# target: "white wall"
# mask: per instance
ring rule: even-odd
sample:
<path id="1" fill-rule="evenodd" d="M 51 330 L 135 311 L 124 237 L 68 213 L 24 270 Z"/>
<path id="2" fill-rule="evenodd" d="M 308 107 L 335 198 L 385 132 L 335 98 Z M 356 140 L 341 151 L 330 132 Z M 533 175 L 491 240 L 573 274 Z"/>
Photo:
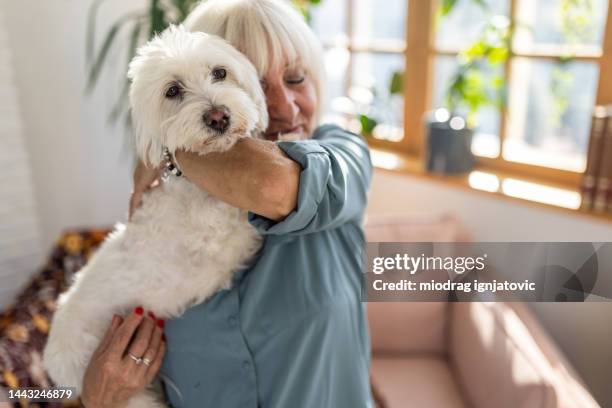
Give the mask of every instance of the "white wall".
<path id="1" fill-rule="evenodd" d="M 4 308 L 17 290 L 24 285 L 29 276 L 29 272 L 37 267 L 41 251 L 38 217 L 34 197 L 29 157 L 26 151 L 19 103 L 3 104 L 0 109 L 0 139 L 2 147 L 0 151 L 0 167 L 4 170 L 0 174 L 0 254 L 0 310 Z M 0 8 L 0 83 L 4 85 L 0 89 L 0 100 L 18 102 L 17 88 L 14 83 L 14 74 L 12 54 L 7 37 L 2 10 Z"/>
<path id="2" fill-rule="evenodd" d="M 486 242 L 540 241 L 544 242 L 573 241 L 612 241 L 612 223 L 537 207 L 456 187 L 450 187 L 428 179 L 376 170 L 370 193 L 368 215 L 399 214 L 426 215 L 452 213 L 458 217 L 471 233 L 473 241 Z M 529 305 L 576 368 L 603 407 L 612 407 L 612 391 L 609 384 L 612 377 L 612 302 L 600 303 L 533 303 Z"/>
<path id="3" fill-rule="evenodd" d="M 91 0 L 20 0 L 0 2 L 5 19 L 9 45 L 12 49 L 14 66 L 27 149 L 32 163 L 31 170 L 38 206 L 43 254 L 47 252 L 62 230 L 68 227 L 109 225 L 125 217 L 131 184 L 129 155 L 122 153 L 122 128 L 107 127 L 106 115 L 115 99 L 116 83 L 113 74 L 105 75 L 95 93 L 89 98 L 84 97 L 85 81 L 85 36 L 88 10 Z M 144 1 L 109 0 L 103 4 L 100 34 L 116 16 L 143 5 Z M 114 64 L 118 69 L 114 76 L 123 74 L 122 59 L 113 54 Z M 2 100 L 1 104 L 10 104 L 16 101 Z"/>
<path id="4" fill-rule="evenodd" d="M 400 214 L 404 213 L 419 214 L 450 212 L 457 214 L 468 227 L 475 241 L 486 242 L 539 241 L 546 242 L 569 241 L 612 241 L 612 222 L 606 222 L 584 216 L 568 214 L 558 210 L 542 208 L 512 200 L 506 200 L 499 197 L 457 187 L 444 185 L 422 178 L 391 173 L 380 169 L 375 175 L 370 195 L 369 214 Z"/>

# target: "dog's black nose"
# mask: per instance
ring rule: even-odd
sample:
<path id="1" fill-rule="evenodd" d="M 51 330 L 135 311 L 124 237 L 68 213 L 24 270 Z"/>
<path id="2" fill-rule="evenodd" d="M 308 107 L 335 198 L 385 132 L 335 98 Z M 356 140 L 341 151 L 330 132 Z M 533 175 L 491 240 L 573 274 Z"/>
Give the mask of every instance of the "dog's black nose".
<path id="1" fill-rule="evenodd" d="M 214 130 L 222 133 L 226 131 L 229 126 L 230 122 L 230 115 L 228 110 L 224 107 L 214 107 L 204 114 L 203 119 L 206 125 L 210 128 Z"/>

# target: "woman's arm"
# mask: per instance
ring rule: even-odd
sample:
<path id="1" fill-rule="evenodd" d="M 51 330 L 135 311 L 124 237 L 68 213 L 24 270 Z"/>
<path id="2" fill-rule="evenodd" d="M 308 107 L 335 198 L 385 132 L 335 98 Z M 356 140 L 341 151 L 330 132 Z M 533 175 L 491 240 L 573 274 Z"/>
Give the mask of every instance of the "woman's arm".
<path id="1" fill-rule="evenodd" d="M 257 139 L 246 138 L 238 141 L 234 147 L 224 153 L 212 153 L 202 156 L 195 153 L 181 151 L 175 152 L 175 158 L 185 177 L 218 198 L 230 204 L 276 221 L 282 219 L 296 207 L 301 166 L 284 153 L 274 142 Z M 139 163 L 134 173 L 134 189 L 130 202 L 130 215 L 140 204 L 142 194 L 146 192 L 159 175 L 161 169 L 150 169 Z"/>
<path id="2" fill-rule="evenodd" d="M 186 177 L 194 183 L 227 203 L 274 220 L 281 220 L 294 209 L 297 201 L 300 170 L 300 165 L 288 157 L 274 142 L 249 138 L 245 138 L 236 143 L 234 147 L 224 153 L 212 153 L 202 156 L 197 154 L 180 151 L 175 154 L 176 161 Z"/>
<path id="3" fill-rule="evenodd" d="M 257 215 L 250 215 L 249 220 L 260 234 L 269 235 L 302 235 L 336 228 L 350 221 L 362 221 L 367 201 L 367 196 L 372 176 L 372 165 L 367 144 L 363 137 L 347 131 L 335 125 L 322 125 L 314 132 L 312 140 L 300 141 L 282 141 L 277 144 L 291 159 L 300 165 L 298 200 L 295 208 L 282 221 L 273 221 Z"/>

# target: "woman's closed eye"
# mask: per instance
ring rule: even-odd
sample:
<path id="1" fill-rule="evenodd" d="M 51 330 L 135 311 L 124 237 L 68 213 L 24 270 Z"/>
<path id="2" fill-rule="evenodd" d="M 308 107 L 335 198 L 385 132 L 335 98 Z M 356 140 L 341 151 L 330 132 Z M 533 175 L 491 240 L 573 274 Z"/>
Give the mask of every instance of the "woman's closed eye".
<path id="1" fill-rule="evenodd" d="M 286 78 L 285 81 L 289 84 L 293 85 L 300 84 L 305 80 L 305 76 L 300 76 L 302 77 L 294 78 Z"/>
<path id="2" fill-rule="evenodd" d="M 284 76 L 284 80 L 287 84 L 294 85 L 301 84 L 305 79 L 305 73 L 301 71 L 296 72 L 288 73 Z"/>

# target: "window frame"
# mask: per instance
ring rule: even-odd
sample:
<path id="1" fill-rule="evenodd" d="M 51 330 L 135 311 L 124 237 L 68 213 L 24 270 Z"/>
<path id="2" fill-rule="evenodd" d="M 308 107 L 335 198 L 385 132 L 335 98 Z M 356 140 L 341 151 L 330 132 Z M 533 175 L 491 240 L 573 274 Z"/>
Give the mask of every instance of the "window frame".
<path id="1" fill-rule="evenodd" d="M 403 128 L 404 136 L 401 141 L 395 142 L 367 137 L 370 146 L 398 152 L 424 162 L 426 130 L 423 116 L 430 110 L 433 87 L 433 72 L 436 56 L 456 56 L 460 50 L 440 49 L 435 45 L 434 18 L 440 0 L 407 0 L 406 27 L 403 47 L 392 41 L 374 40 L 367 45 L 355 43 L 353 32 L 353 20 L 355 0 L 346 0 L 347 14 L 345 31 L 347 40 L 346 44 L 325 44 L 327 48 L 331 46 L 338 46 L 346 48 L 349 54 L 345 84 L 345 94 L 351 86 L 354 56 L 356 52 L 404 54 L 404 123 Z M 499 155 L 495 158 L 476 156 L 476 166 L 481 170 L 521 175 L 578 188 L 583 173 L 536 165 L 510 161 L 503 158 L 503 144 L 507 134 L 508 108 L 500 111 Z M 595 105 L 612 104 L 612 0 L 609 1 L 601 50 L 596 53 L 588 52 L 577 52 L 571 57 L 577 61 L 589 61 L 599 63 L 599 74 Z M 562 55 L 551 52 L 517 52 L 514 48 L 512 54 L 504 66 L 504 78 L 508 81 L 512 74 L 512 62 L 514 58 L 547 59 L 556 60 Z M 516 16 L 519 0 L 509 0 L 509 16 Z"/>

